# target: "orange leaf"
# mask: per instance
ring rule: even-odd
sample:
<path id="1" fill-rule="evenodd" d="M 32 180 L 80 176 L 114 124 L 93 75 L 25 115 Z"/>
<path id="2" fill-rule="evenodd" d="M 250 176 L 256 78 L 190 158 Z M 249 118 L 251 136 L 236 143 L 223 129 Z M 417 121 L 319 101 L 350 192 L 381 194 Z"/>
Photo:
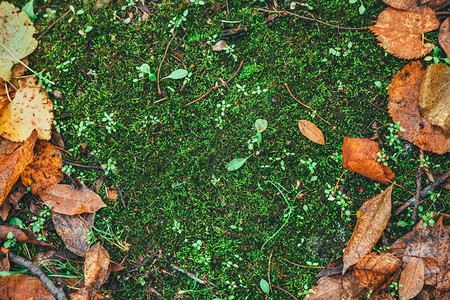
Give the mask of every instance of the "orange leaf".
<path id="1" fill-rule="evenodd" d="M 435 47 L 430 43 L 423 44 L 423 34 L 439 28 L 440 23 L 432 9 L 426 6 L 414 7 L 410 11 L 399 10 L 388 6 L 379 16 L 376 24 L 368 27 L 376 36 L 379 42 L 381 47 L 385 47 L 386 51 L 391 54 L 400 58 L 407 59 L 413 59 L 425 56 L 428 53 Z"/>
<path id="2" fill-rule="evenodd" d="M 55 184 L 39 194 L 45 204 L 50 207 L 55 212 L 67 215 L 73 215 L 87 212 L 89 213 L 93 213 L 101 208 L 106 206 L 99 195 L 93 192 L 84 186 L 80 189 L 76 189 L 69 185 L 65 184 Z"/>
<path id="3" fill-rule="evenodd" d="M 414 298 L 422 289 L 424 285 L 424 276 L 425 268 L 424 263 L 422 258 L 418 257 L 409 257 L 405 267 L 402 272 L 400 277 L 399 284 L 399 298 L 407 300 Z"/>
<path id="4" fill-rule="evenodd" d="M 47 246 L 51 246 L 51 245 L 41 240 L 38 240 L 38 235 L 29 230 L 20 228 L 20 227 L 13 225 L 0 225 L 0 240 L 4 241 L 9 240 L 7 236 L 9 232 L 13 232 L 13 237 L 15 238 L 17 242 L 23 243 L 27 243 L 36 245 Z"/>
<path id="5" fill-rule="evenodd" d="M 63 167 L 61 150 L 59 150 L 48 141 L 38 140 L 35 146 L 35 155 L 34 159 L 24 170 L 21 175 L 22 183 L 26 186 L 30 186 L 33 194 L 39 193 L 51 186 L 60 182 L 64 178 L 63 173 L 59 170 Z"/>
<path id="6" fill-rule="evenodd" d="M 370 290 L 374 290 L 380 287 L 380 285 L 390 279 L 391 275 L 399 268 L 402 266 L 402 260 L 396 257 L 391 253 L 384 253 L 378 254 L 373 252 L 360 259 L 354 267 L 354 271 L 355 275 L 358 280 L 359 284 Z"/>
<path id="7" fill-rule="evenodd" d="M 416 7 L 418 4 L 418 0 L 383 0 L 383 2 L 390 6 L 394 8 L 403 10 L 407 10 L 411 8 Z"/>
<path id="8" fill-rule="evenodd" d="M 343 161 L 343 167 L 351 171 L 359 173 L 367 177 L 387 185 L 389 180 L 393 179 L 395 175 L 389 167 L 383 165 L 377 161 L 378 157 L 378 153 L 382 150 L 379 148 L 377 143 L 368 139 L 354 138 L 345 137 L 343 147 L 342 145 Z"/>
<path id="9" fill-rule="evenodd" d="M 438 35 L 439 44 L 440 44 L 442 48 L 445 52 L 448 58 L 450 58 L 450 18 L 447 18 L 441 25 Z"/>
<path id="10" fill-rule="evenodd" d="M 302 134 L 310 140 L 316 143 L 323 145 L 325 145 L 325 142 L 323 134 L 319 128 L 313 123 L 309 121 L 305 120 L 299 120 L 298 123 L 299 128 Z"/>
<path id="11" fill-rule="evenodd" d="M 450 151 L 450 138 L 446 138 L 445 134 L 441 128 L 432 125 L 429 121 L 422 117 L 419 109 L 418 102 L 421 82 L 425 73 L 425 69 L 420 61 L 414 61 L 407 65 L 394 76 L 388 87 L 389 102 L 388 106 L 390 114 L 394 122 L 399 122 L 400 126 L 406 130 L 400 133 L 404 139 L 409 141 L 423 150 L 430 151 L 440 154 Z"/>
<path id="12" fill-rule="evenodd" d="M 34 278 L 31 276 L 24 274 L 18 274 L 5 277 L 0 277 L 0 299 L 28 300 L 31 299 L 48 300 L 52 300 L 56 299 L 50 294 L 45 287 L 38 278 Z"/>
<path id="13" fill-rule="evenodd" d="M 391 185 L 383 192 L 367 200 L 358 211 L 357 215 L 359 215 L 354 231 L 344 251 L 343 259 L 344 265 L 342 272 L 343 275 L 347 269 L 358 262 L 361 258 L 370 253 L 373 247 L 381 236 L 389 220 L 391 209 L 391 196 L 393 185 Z"/>
<path id="14" fill-rule="evenodd" d="M 94 214 L 87 214 L 84 219 L 81 215 L 66 215 L 52 212 L 52 218 L 55 229 L 58 234 L 62 239 L 67 248 L 74 253 L 80 256 L 85 256 L 89 248 L 89 243 L 88 245 L 87 239 L 89 236 L 89 230 L 92 230 L 94 221 Z"/>
<path id="15" fill-rule="evenodd" d="M 85 272 L 85 285 L 88 292 L 92 295 L 96 294 L 96 293 L 108 278 L 110 273 L 110 258 L 109 254 L 105 248 L 98 243 L 91 246 L 89 250 L 86 254 L 85 265 L 84 274 Z"/>
<path id="16" fill-rule="evenodd" d="M 35 144 L 37 137 L 36 131 L 33 131 L 30 137 L 18 148 L 10 155 L 0 155 L 0 205 L 5 200 L 7 195 L 19 177 L 21 173 L 25 168 L 33 159 L 34 155 L 33 148 Z"/>

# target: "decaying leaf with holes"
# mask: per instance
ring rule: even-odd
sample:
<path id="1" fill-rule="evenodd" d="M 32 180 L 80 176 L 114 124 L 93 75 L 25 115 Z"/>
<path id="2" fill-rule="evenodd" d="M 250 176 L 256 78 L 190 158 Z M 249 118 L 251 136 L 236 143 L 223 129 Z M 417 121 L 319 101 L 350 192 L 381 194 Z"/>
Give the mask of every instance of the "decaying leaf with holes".
<path id="1" fill-rule="evenodd" d="M 37 140 L 34 150 L 35 154 L 34 160 L 25 168 L 21 175 L 22 182 L 25 186 L 30 187 L 33 194 L 38 194 L 49 187 L 61 182 L 64 177 L 63 173 L 60 171 L 63 166 L 61 151 L 49 142 L 44 140 Z"/>
<path id="2" fill-rule="evenodd" d="M 83 184 L 82 189 L 76 189 L 69 185 L 65 184 L 55 184 L 43 191 L 39 194 L 45 204 L 55 212 L 62 214 L 69 215 L 81 214 L 86 212 L 89 213 L 93 213 L 106 206 L 99 195 L 93 192 Z"/>
<path id="3" fill-rule="evenodd" d="M 450 58 L 450 17 L 449 17 L 442 23 L 438 34 L 438 40 L 440 45 L 445 52 L 448 58 Z"/>
<path id="4" fill-rule="evenodd" d="M 343 147 L 342 145 L 343 163 L 343 167 L 350 171 L 356 172 L 384 184 L 388 184 L 388 180 L 393 179 L 395 175 L 389 167 L 384 165 L 377 161 L 378 157 L 378 153 L 381 153 L 381 150 L 376 142 L 368 139 L 345 137 Z"/>
<path id="5" fill-rule="evenodd" d="M 38 44 L 37 40 L 32 37 L 36 30 L 27 14 L 8 2 L 1 2 L 0 5 L 0 78 L 10 81 L 12 77 L 11 68 L 20 60 L 32 53 Z"/>
<path id="6" fill-rule="evenodd" d="M 48 98 L 48 94 L 41 88 L 37 86 L 21 86 L 16 92 L 13 102 L 8 104 L 0 110 L 0 135 L 3 137 L 16 142 L 21 142 L 27 139 L 35 128 L 39 139 L 48 140 L 51 138 L 51 128 L 53 120 L 53 102 Z"/>
<path id="7" fill-rule="evenodd" d="M 431 124 L 436 125 L 443 129 L 445 134 L 448 136 L 450 132 L 450 67 L 442 63 L 430 65 L 426 68 L 426 71 L 420 87 L 419 101 L 418 101 L 422 116 L 430 122 Z"/>
<path id="8" fill-rule="evenodd" d="M 418 103 L 421 83 L 425 73 L 425 69 L 420 61 L 413 61 L 407 65 L 393 77 L 388 87 L 388 93 L 389 99 L 388 110 L 394 122 L 399 122 L 400 126 L 406 130 L 400 133 L 403 138 L 417 146 L 422 150 L 431 151 L 440 154 L 450 151 L 450 138 L 447 138 L 444 132 L 441 128 L 432 125 L 429 121 L 422 117 L 420 111 Z"/>
<path id="9" fill-rule="evenodd" d="M 414 59 L 425 56 L 435 47 L 430 43 L 423 44 L 423 34 L 430 31 L 438 29 L 440 24 L 433 10 L 426 6 L 420 6 L 407 11 L 399 10 L 388 6 L 379 16 L 376 24 L 368 27 L 376 36 L 377 40 L 380 42 L 380 46 L 385 48 L 387 52 L 397 57 L 404 59 Z"/>
<path id="10" fill-rule="evenodd" d="M 8 155 L 4 155 L 0 154 L 0 205 L 2 204 L 11 189 L 19 177 L 22 172 L 29 163 L 31 163 L 34 157 L 34 153 L 33 149 L 37 139 L 37 135 L 36 131 L 33 131 L 30 137 L 19 147 L 14 150 L 14 152 Z"/>
<path id="11" fill-rule="evenodd" d="M 344 265 L 343 267 L 342 274 L 344 274 L 349 267 L 357 263 L 360 259 L 369 254 L 381 236 L 389 220 L 391 209 L 391 197 L 393 185 L 391 185 L 383 192 L 367 200 L 360 208 L 357 213 L 358 219 L 352 235 L 344 251 L 343 260 Z"/>

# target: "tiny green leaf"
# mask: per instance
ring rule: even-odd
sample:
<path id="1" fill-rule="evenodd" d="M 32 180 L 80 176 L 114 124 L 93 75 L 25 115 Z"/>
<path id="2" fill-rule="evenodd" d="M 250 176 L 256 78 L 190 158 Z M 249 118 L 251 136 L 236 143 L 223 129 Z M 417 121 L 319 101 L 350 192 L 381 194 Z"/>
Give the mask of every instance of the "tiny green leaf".
<path id="1" fill-rule="evenodd" d="M 164 79 L 182 79 L 187 76 L 188 72 L 187 70 L 183 69 L 178 69 L 174 71 L 169 75 L 163 78 Z"/>
<path id="2" fill-rule="evenodd" d="M 254 126 L 255 126 L 255 127 L 260 133 L 264 132 L 267 128 L 268 123 L 267 122 L 265 119 L 257 119 Z"/>
<path id="3" fill-rule="evenodd" d="M 34 0 L 29 0 L 22 9 L 30 18 L 33 22 L 36 18 L 36 15 L 33 8 L 33 4 Z"/>
<path id="4" fill-rule="evenodd" d="M 248 158 L 238 158 L 234 159 L 227 164 L 226 167 L 228 171 L 233 171 L 238 169 L 242 167 L 245 163 Z"/>
<path id="5" fill-rule="evenodd" d="M 260 284 L 261 289 L 264 293 L 269 294 L 270 291 L 270 287 L 268 283 L 265 279 L 261 279 Z"/>
<path id="6" fill-rule="evenodd" d="M 262 136 L 261 132 L 258 131 L 255 136 L 256 137 L 256 141 L 258 145 L 260 144 L 262 140 Z"/>
<path id="7" fill-rule="evenodd" d="M 151 81 L 156 81 L 157 79 L 156 75 L 155 74 L 151 74 L 150 73 L 149 78 Z"/>
<path id="8" fill-rule="evenodd" d="M 352 4 L 356 3 L 358 1 L 356 0 L 349 0 L 349 3 Z"/>
<path id="9" fill-rule="evenodd" d="M 366 9 L 364 5 L 362 3 L 361 6 L 359 8 L 359 14 L 362 15 L 365 13 Z"/>

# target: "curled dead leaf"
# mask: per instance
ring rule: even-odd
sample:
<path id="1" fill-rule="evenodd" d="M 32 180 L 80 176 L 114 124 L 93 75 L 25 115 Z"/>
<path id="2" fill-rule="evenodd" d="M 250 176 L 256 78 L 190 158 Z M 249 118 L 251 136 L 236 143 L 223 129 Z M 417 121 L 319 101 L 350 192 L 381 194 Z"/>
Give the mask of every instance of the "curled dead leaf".
<path id="1" fill-rule="evenodd" d="M 395 175 L 388 166 L 383 165 L 377 161 L 378 157 L 377 153 L 381 153 L 381 150 L 376 142 L 368 139 L 345 137 L 343 147 L 342 145 L 343 161 L 343 167 L 351 171 L 356 172 L 384 184 L 388 184 L 388 180 L 393 179 Z"/>
<path id="2" fill-rule="evenodd" d="M 325 142 L 323 134 L 319 128 L 313 123 L 309 121 L 305 120 L 299 120 L 298 122 L 298 126 L 302 134 L 310 140 L 316 143 L 321 145 L 325 145 Z"/>
<path id="3" fill-rule="evenodd" d="M 396 9 L 388 6 L 379 16 L 376 24 L 368 27 L 375 35 L 381 47 L 385 47 L 385 51 L 397 57 L 405 59 L 413 59 L 425 56 L 435 47 L 430 43 L 423 43 L 423 34 L 430 31 L 438 29 L 440 24 L 433 10 L 427 6 L 418 6 L 407 11 Z"/>
<path id="4" fill-rule="evenodd" d="M 393 185 L 391 185 L 383 192 L 369 199 L 362 205 L 358 211 L 359 214 L 355 228 L 351 237 L 344 251 L 343 260 L 344 265 L 343 267 L 342 274 L 344 274 L 349 267 L 357 263 L 362 258 L 371 252 L 373 247 L 381 236 L 390 218 L 391 206 L 391 196 Z"/>
<path id="5" fill-rule="evenodd" d="M 389 102 L 388 106 L 389 112 L 394 122 L 398 122 L 405 130 L 400 133 L 403 138 L 409 141 L 423 150 L 430 151 L 440 154 L 450 151 L 450 141 L 441 128 L 434 126 L 427 120 L 421 116 L 418 101 L 422 80 L 425 73 L 425 69 L 420 61 L 413 61 L 407 65 L 394 76 L 388 87 Z"/>

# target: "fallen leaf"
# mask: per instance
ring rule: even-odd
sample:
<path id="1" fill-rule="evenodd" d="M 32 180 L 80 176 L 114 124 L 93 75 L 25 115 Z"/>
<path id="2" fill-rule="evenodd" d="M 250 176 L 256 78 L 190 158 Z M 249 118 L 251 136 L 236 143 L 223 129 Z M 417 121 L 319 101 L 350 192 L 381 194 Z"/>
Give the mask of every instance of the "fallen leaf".
<path id="1" fill-rule="evenodd" d="M 11 206 L 9 202 L 10 201 L 4 201 L 0 206 L 0 216 L 3 221 L 7 221 L 6 220 L 9 214 L 10 208 L 11 210 Z"/>
<path id="2" fill-rule="evenodd" d="M 236 170 L 240 168 L 244 165 L 248 158 L 238 158 L 234 159 L 227 164 L 226 167 L 228 171 L 232 171 Z"/>
<path id="3" fill-rule="evenodd" d="M 18 60 L 22 59 L 32 53 L 38 44 L 37 40 L 32 37 L 35 32 L 35 29 L 30 19 L 26 13 L 22 11 L 20 12 L 18 8 L 7 2 L 1 2 L 0 5 L 0 77 L 4 80 L 11 80 L 11 69 Z"/>
<path id="4" fill-rule="evenodd" d="M 260 133 L 264 132 L 267 128 L 268 124 L 267 120 L 263 119 L 257 119 L 255 122 L 254 127 L 255 125 L 256 130 Z"/>
<path id="5" fill-rule="evenodd" d="M 63 166 L 61 151 L 49 142 L 42 140 L 38 140 L 34 148 L 35 154 L 34 160 L 25 168 L 21 175 L 21 178 L 23 185 L 31 187 L 31 191 L 33 194 L 37 194 L 63 180 L 64 176 L 61 170 Z"/>
<path id="6" fill-rule="evenodd" d="M 10 269 L 10 263 L 7 254 L 5 256 L 2 252 L 2 254 L 0 254 L 0 257 L 4 255 L 4 257 L 2 258 L 0 258 L 0 272 L 7 271 L 11 270 Z"/>
<path id="7" fill-rule="evenodd" d="M 40 280 L 29 275 L 23 274 L 17 274 L 4 277 L 0 277 L 0 299 L 28 300 L 32 299 L 47 300 L 54 300 L 55 298 L 47 290 Z"/>
<path id="8" fill-rule="evenodd" d="M 52 212 L 52 218 L 55 229 L 58 234 L 62 239 L 67 248 L 74 253 L 80 256 L 85 256 L 89 248 L 87 240 L 89 236 L 89 231 L 91 231 L 93 227 L 94 219 L 94 214 L 87 214 L 87 216 L 83 217 L 80 215 L 66 215 Z"/>
<path id="9" fill-rule="evenodd" d="M 381 153 L 381 150 L 376 142 L 368 139 L 345 137 L 343 147 L 342 145 L 343 163 L 343 167 L 351 171 L 359 173 L 367 177 L 387 185 L 389 180 L 393 179 L 395 175 L 388 166 L 386 166 L 377 161 L 378 157 L 378 153 Z"/>
<path id="10" fill-rule="evenodd" d="M 417 146 L 422 150 L 431 151 L 440 154 L 450 151 L 450 139 L 446 138 L 445 134 L 441 128 L 434 126 L 427 120 L 421 116 L 418 101 L 421 83 L 425 73 L 425 69 L 420 61 L 413 61 L 407 65 L 393 77 L 388 87 L 389 104 L 388 105 L 389 112 L 394 122 L 399 122 L 400 126 L 406 130 L 400 133 L 403 138 Z"/>
<path id="11" fill-rule="evenodd" d="M 84 213 L 93 213 L 106 206 L 99 195 L 93 192 L 83 185 L 82 189 L 74 189 L 71 185 L 63 184 L 55 184 L 39 194 L 45 204 L 55 212 L 67 215 L 72 215 Z"/>
<path id="12" fill-rule="evenodd" d="M 436 125 L 443 129 L 447 136 L 449 134 L 450 122 L 450 67 L 442 63 L 436 63 L 438 64 L 429 65 L 427 68 L 421 84 L 418 104 L 421 110 L 421 115 L 431 123 L 431 124 Z"/>
<path id="13" fill-rule="evenodd" d="M 450 57 L 450 18 L 448 18 L 443 22 L 442 22 L 438 35 L 438 39 L 439 43 L 449 59 Z"/>
<path id="14" fill-rule="evenodd" d="M 19 177 L 21 173 L 25 168 L 33 159 L 34 154 L 33 150 L 37 137 L 36 131 L 33 131 L 32 135 L 18 148 L 10 155 L 0 155 L 0 204 L 2 204 L 6 198 L 9 192 Z"/>
<path id="15" fill-rule="evenodd" d="M 409 259 L 401 274 L 399 282 L 399 298 L 407 300 L 414 298 L 422 289 L 424 285 L 424 264 L 422 258 L 418 257 L 409 257 Z"/>
<path id="16" fill-rule="evenodd" d="M 213 46 L 212 50 L 215 51 L 222 51 L 227 50 L 228 46 L 226 42 L 227 41 L 221 40 L 214 45 Z"/>
<path id="17" fill-rule="evenodd" d="M 317 277 L 329 276 L 337 274 L 342 274 L 343 264 L 343 259 L 344 258 L 340 257 L 336 259 L 327 264 L 316 276 Z"/>
<path id="18" fill-rule="evenodd" d="M 381 46 L 389 53 L 397 57 L 405 59 L 413 59 L 425 56 L 435 47 L 430 43 L 423 43 L 423 34 L 433 30 L 438 29 L 440 24 L 433 10 L 427 6 L 414 7 L 410 11 L 399 10 L 388 6 L 379 16 L 376 24 L 368 27 L 375 35 Z"/>
<path id="19" fill-rule="evenodd" d="M 109 264 L 110 266 L 110 258 L 109 254 L 105 248 L 98 243 L 90 247 L 89 251 L 86 253 L 84 273 L 85 275 L 85 285 L 87 290 L 89 294 L 94 295 L 106 281 L 109 277 L 110 271 Z"/>
<path id="20" fill-rule="evenodd" d="M 14 98 L 15 93 L 15 89 L 12 88 L 11 85 L 8 85 L 8 90 L 6 89 L 6 85 L 4 81 L 0 78 L 0 110 L 10 102 L 10 99 Z"/>
<path id="21" fill-rule="evenodd" d="M 382 284 L 390 279 L 392 274 L 398 269 L 402 266 L 402 260 L 396 257 L 391 253 L 382 253 L 380 254 L 372 252 L 362 258 L 358 261 L 354 267 L 354 273 L 359 283 L 369 290 L 374 290 L 379 288 Z"/>
<path id="22" fill-rule="evenodd" d="M 416 7 L 418 4 L 418 0 L 383 0 L 383 2 L 392 7 L 398 9 L 403 10 L 407 10 L 411 8 Z"/>
<path id="23" fill-rule="evenodd" d="M 21 87 L 16 92 L 13 102 L 8 104 L 0 110 L 0 135 L 12 141 L 21 142 L 27 139 L 31 134 L 34 129 L 36 129 L 38 134 L 39 139 L 49 140 L 51 137 L 51 128 L 53 120 L 53 104 L 49 98 L 47 93 L 39 87 Z"/>
<path id="24" fill-rule="evenodd" d="M 0 137 L 0 155 L 9 155 L 11 154 L 18 148 L 22 145 L 22 143 L 16 142 L 11 141 L 2 137 Z"/>
<path id="25" fill-rule="evenodd" d="M 342 274 L 344 274 L 349 267 L 357 263 L 362 258 L 368 254 L 381 236 L 390 218 L 391 206 L 391 196 L 393 185 L 391 185 L 383 192 L 367 200 L 360 208 L 357 213 L 358 217 L 353 233 L 344 251 L 343 260 L 344 265 L 343 267 Z"/>
<path id="26" fill-rule="evenodd" d="M 302 134 L 310 140 L 321 145 L 325 145 L 325 142 L 323 134 L 319 128 L 313 123 L 309 121 L 305 120 L 299 120 L 298 122 L 298 126 Z"/>
<path id="27" fill-rule="evenodd" d="M 38 240 L 38 235 L 27 229 L 23 229 L 15 225 L 0 225 L 0 240 L 4 241 L 9 240 L 7 236 L 9 232 L 13 232 L 13 237 L 15 238 L 17 242 L 21 243 L 25 243 L 43 246 L 51 246 L 51 245 L 41 240 Z"/>
<path id="28" fill-rule="evenodd" d="M 429 0 L 431 1 L 426 1 L 426 4 L 431 8 L 436 11 L 441 9 L 449 5 L 450 5 L 450 0 Z M 422 0 L 421 0 L 421 2 L 425 2 Z"/>

